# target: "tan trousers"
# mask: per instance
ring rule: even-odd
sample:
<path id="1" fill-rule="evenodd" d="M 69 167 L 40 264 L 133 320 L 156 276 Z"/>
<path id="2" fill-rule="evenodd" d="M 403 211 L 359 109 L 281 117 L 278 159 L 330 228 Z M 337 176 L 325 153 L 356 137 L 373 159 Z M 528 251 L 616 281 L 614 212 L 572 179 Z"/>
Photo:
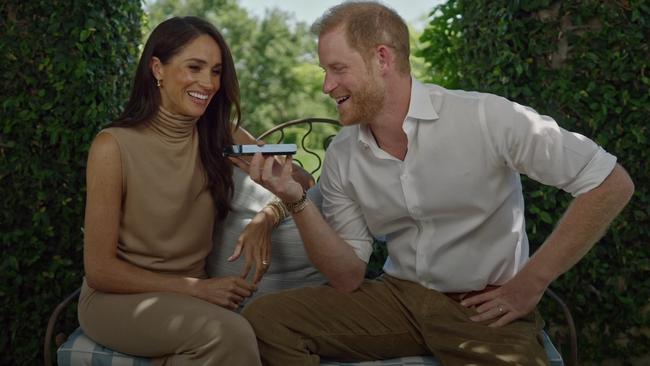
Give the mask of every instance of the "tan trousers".
<path id="1" fill-rule="evenodd" d="M 411 282 L 384 275 L 381 279 L 365 281 L 359 289 L 349 294 L 341 293 L 328 286 L 297 289 L 266 295 L 249 304 L 242 313 L 250 322 L 257 334 L 263 365 L 292 366 L 319 365 L 320 357 L 346 361 L 357 361 L 418 355 L 433 354 L 445 365 L 548 365 L 548 360 L 538 337 L 543 323 L 536 311 L 524 318 L 500 328 L 488 327 L 489 322 L 477 323 L 468 319 L 476 312 L 472 309 L 467 309 L 445 295 Z"/>
<path id="2" fill-rule="evenodd" d="M 137 356 L 153 358 L 153 365 L 217 365 L 248 366 L 261 365 L 254 333 L 247 321 L 240 315 L 232 311 L 193 297 L 170 293 L 148 293 L 128 295 L 103 293 L 89 288 L 84 280 L 81 293 L 78 310 L 80 324 L 87 336 L 105 346 L 120 352 Z"/>

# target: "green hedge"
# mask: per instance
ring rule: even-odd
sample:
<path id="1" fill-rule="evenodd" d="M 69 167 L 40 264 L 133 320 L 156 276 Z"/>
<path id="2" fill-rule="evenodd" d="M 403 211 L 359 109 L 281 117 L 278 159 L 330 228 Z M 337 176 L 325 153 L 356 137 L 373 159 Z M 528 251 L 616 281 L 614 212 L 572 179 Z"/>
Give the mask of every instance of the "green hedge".
<path id="1" fill-rule="evenodd" d="M 42 358 L 41 348 L 48 315 L 62 298 L 80 284 L 82 269 L 82 232 L 86 155 L 90 142 L 100 127 L 116 116 L 128 95 L 131 76 L 141 37 L 141 21 L 143 16 L 140 0 L 91 1 L 9 0 L 0 5 L 0 195 L 2 207 L 0 223 L 0 274 L 0 320 L 0 365 L 37 365 Z M 72 309 L 66 317 L 69 324 L 76 317 Z"/>
<path id="2" fill-rule="evenodd" d="M 567 301 L 576 317 L 581 359 L 596 362 L 607 359 L 617 359 L 624 362 L 649 353 L 650 267 L 648 259 L 650 238 L 650 173 L 647 162 L 650 158 L 648 120 L 650 113 L 650 71 L 647 67 L 650 54 L 648 43 L 650 36 L 650 4 L 646 1 L 604 1 L 594 0 L 552 1 L 548 0 L 508 1 L 451 0 L 437 8 L 421 39 L 428 44 L 420 53 L 431 65 L 430 80 L 452 88 L 490 92 L 502 95 L 552 116 L 563 126 L 592 138 L 616 156 L 635 181 L 636 192 L 630 204 L 612 226 L 608 233 L 580 263 L 552 285 Z M 568 194 L 526 179 L 524 183 L 526 195 L 529 239 L 533 246 L 541 244 L 570 201 Z M 554 331 L 567 332 L 557 326 L 563 318 L 550 303 L 542 302 L 542 310 Z"/>

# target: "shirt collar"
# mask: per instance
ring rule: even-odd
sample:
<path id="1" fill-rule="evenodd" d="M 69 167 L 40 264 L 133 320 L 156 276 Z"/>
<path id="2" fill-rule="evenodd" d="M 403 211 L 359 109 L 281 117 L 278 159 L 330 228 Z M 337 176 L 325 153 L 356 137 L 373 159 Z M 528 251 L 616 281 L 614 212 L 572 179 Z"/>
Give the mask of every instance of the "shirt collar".
<path id="1" fill-rule="evenodd" d="M 362 124 L 358 125 L 358 129 L 359 127 L 358 142 L 359 142 L 366 148 L 367 148 L 373 143 L 377 144 L 376 143 L 374 139 L 374 137 L 368 125 L 366 124 Z"/>
<path id="2" fill-rule="evenodd" d="M 432 95 L 427 86 L 411 76 L 411 92 L 409 109 L 407 113 L 407 119 L 410 118 L 418 120 L 435 120 L 439 118 L 438 114 L 436 112 Z M 366 147 L 374 143 L 374 137 L 368 125 L 364 124 L 357 125 L 359 130 L 358 139 L 359 142 Z"/>
<path id="3" fill-rule="evenodd" d="M 407 116 L 415 119 L 426 120 L 434 120 L 439 118 L 435 110 L 431 96 L 431 93 L 425 85 L 413 77 L 411 79 L 411 95 L 409 108 Z"/>

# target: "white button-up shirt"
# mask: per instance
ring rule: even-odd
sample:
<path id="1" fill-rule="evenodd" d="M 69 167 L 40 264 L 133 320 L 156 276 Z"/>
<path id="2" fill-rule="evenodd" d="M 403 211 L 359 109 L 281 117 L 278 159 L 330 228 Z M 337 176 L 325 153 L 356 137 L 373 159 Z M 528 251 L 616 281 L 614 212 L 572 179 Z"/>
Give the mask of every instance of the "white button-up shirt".
<path id="1" fill-rule="evenodd" d="M 598 186 L 615 167 L 616 158 L 582 135 L 564 130 L 552 119 L 526 107 L 492 94 L 448 90 L 435 85 L 425 85 L 412 78 L 410 108 L 402 127 L 408 139 L 408 149 L 404 162 L 379 149 L 367 125 L 345 126 L 328 148 L 320 183 L 323 196 L 323 214 L 330 225 L 355 251 L 358 257 L 367 262 L 371 256 L 373 237 L 386 238 L 389 256 L 384 268 L 385 273 L 443 292 L 459 292 L 483 289 L 488 284 L 499 285 L 510 279 L 523 267 L 529 256 L 529 245 L 525 230 L 523 198 L 519 172 L 540 182 L 560 188 L 576 196 Z"/>

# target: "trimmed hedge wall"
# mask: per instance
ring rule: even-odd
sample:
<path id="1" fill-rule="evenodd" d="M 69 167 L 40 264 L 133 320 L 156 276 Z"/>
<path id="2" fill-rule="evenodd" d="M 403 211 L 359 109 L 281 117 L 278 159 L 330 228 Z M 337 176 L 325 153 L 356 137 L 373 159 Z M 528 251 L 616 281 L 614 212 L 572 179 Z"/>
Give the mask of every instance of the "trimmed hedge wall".
<path id="1" fill-rule="evenodd" d="M 82 271 L 82 232 L 86 155 L 90 142 L 101 126 L 116 116 L 128 96 L 132 72 L 141 39 L 141 22 L 143 14 L 139 0 L 91 1 L 9 0 L 0 4 L 0 198 L 2 210 L 0 214 L 0 274 L 0 325 L 0 365 L 35 365 L 41 363 L 43 338 L 49 314 L 64 296 L 80 285 Z M 69 325 L 77 317 L 72 309 L 66 316 Z"/>
<path id="2" fill-rule="evenodd" d="M 650 5 L 647 1 L 551 0 L 507 1 L 450 0 L 445 4 L 437 7 L 421 39 L 428 45 L 419 52 L 431 65 L 430 80 L 448 87 L 496 93 L 532 107 L 555 118 L 560 125 L 592 138 L 617 157 L 633 178 L 637 190 L 631 202 L 605 236 L 581 262 L 552 285 L 567 301 L 576 319 L 579 341 L 580 359 L 596 362 L 612 358 L 626 363 L 650 352 L 650 325 L 648 319 L 650 308 L 650 171 L 647 163 L 650 158 L 648 119 L 650 115 L 650 72 L 648 68 L 650 29 Z M 541 244 L 571 200 L 568 194 L 525 179 L 529 239 L 533 246 Z M 563 316 L 545 300 L 540 307 L 553 331 L 565 335 L 566 329 L 558 328 Z"/>

